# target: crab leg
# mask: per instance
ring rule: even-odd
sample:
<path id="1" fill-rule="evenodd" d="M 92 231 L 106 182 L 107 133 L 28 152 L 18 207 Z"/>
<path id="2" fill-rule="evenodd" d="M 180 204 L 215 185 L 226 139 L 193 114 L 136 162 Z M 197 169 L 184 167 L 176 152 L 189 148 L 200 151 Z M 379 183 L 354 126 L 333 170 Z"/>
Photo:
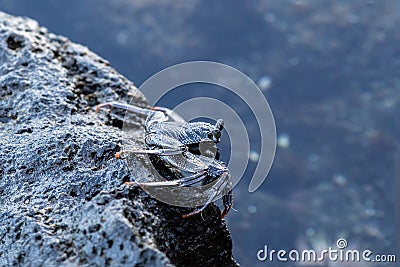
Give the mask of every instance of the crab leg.
<path id="1" fill-rule="evenodd" d="M 226 186 L 228 182 L 227 180 L 228 174 L 226 171 L 225 173 L 221 175 L 220 180 L 219 178 L 218 182 L 214 185 L 218 187 L 215 190 L 215 187 L 213 191 L 209 196 L 209 197 L 206 202 L 202 207 L 198 208 L 191 212 L 187 214 L 182 215 L 183 218 L 187 218 L 191 216 L 195 215 L 202 212 L 209 204 L 213 202 L 215 197 L 218 195 L 221 190 L 221 187 L 223 190 L 224 185 Z M 227 212 L 224 214 L 225 210 L 224 209 L 223 213 L 221 216 L 222 219 L 222 215 L 224 216 L 225 216 Z"/>
<path id="2" fill-rule="evenodd" d="M 196 174 L 179 179 L 179 183 L 178 186 L 180 187 L 184 187 L 192 185 L 197 183 L 203 180 L 207 177 L 207 171 L 204 170 Z"/>
<path id="3" fill-rule="evenodd" d="M 159 107 L 155 106 L 150 109 L 142 108 L 133 105 L 117 102 L 105 102 L 107 103 L 103 103 L 96 106 L 95 110 L 97 113 L 100 109 L 107 108 L 116 108 L 128 111 L 129 112 L 138 114 L 143 115 L 150 115 L 151 113 L 160 112 L 164 113 L 164 115 L 170 118 L 174 121 L 176 122 L 185 123 L 186 121 L 178 114 L 174 111 L 170 109 L 163 107 Z"/>
<path id="4" fill-rule="evenodd" d="M 152 111 L 148 109 L 142 108 L 132 105 L 116 102 L 105 102 L 107 103 L 103 103 L 96 106 L 95 110 L 97 113 L 100 109 L 107 108 L 116 108 L 143 115 L 147 115 L 152 112 Z"/>
<path id="5" fill-rule="evenodd" d="M 116 153 L 115 156 L 118 160 L 119 159 L 123 156 L 121 155 L 129 153 L 136 154 L 150 154 L 162 156 L 167 156 L 180 154 L 184 151 L 183 150 L 182 148 L 169 148 L 165 149 L 160 149 L 154 150 L 148 149 L 128 150 L 123 150 Z"/>
<path id="6" fill-rule="evenodd" d="M 221 218 L 224 218 L 232 207 L 233 205 L 233 197 L 232 190 L 229 190 L 227 194 L 223 196 L 223 201 L 224 209 L 221 213 Z"/>
<path id="7" fill-rule="evenodd" d="M 215 196 L 214 194 L 211 199 L 210 197 L 205 204 L 200 208 L 196 209 L 193 211 L 187 214 L 182 215 L 182 218 L 187 218 L 202 212 L 212 201 L 212 200 Z"/>
<path id="8" fill-rule="evenodd" d="M 134 185 L 154 187 L 165 186 L 177 186 L 182 187 L 189 186 L 193 184 L 197 183 L 207 177 L 207 173 L 204 169 L 204 171 L 176 180 L 171 181 L 153 182 L 138 183 L 136 182 L 128 182 L 124 184 L 130 185 Z M 218 186 L 216 190 L 214 189 L 212 193 L 209 196 L 207 200 L 204 205 L 187 214 L 182 215 L 183 218 L 187 218 L 193 216 L 202 212 L 209 204 L 213 202 L 214 199 L 218 194 L 223 186 L 227 185 L 228 181 L 226 181 L 227 173 L 224 173 L 221 178 L 216 184 Z M 224 218 L 232 206 L 232 199 L 231 190 L 223 197 L 223 201 L 225 209 L 221 214 L 221 218 Z"/>
<path id="9" fill-rule="evenodd" d="M 156 187 L 169 186 L 173 186 L 186 187 L 199 182 L 206 178 L 207 174 L 207 172 L 206 171 L 202 171 L 197 173 L 183 178 L 170 181 L 152 182 L 145 182 L 141 183 L 139 182 L 135 182 L 135 186 L 136 185 L 147 187 Z"/>

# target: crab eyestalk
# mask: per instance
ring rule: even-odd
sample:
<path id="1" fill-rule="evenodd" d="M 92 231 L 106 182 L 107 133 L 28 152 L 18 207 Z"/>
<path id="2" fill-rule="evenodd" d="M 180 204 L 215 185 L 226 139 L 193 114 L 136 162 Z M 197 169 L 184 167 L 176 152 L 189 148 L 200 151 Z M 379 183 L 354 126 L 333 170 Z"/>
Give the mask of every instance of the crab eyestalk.
<path id="1" fill-rule="evenodd" d="M 215 129 L 221 131 L 223 129 L 224 125 L 224 121 L 222 119 L 218 119 L 215 125 Z"/>
<path id="2" fill-rule="evenodd" d="M 210 132 L 208 134 L 208 138 L 212 140 L 214 141 L 212 142 L 218 143 L 220 142 L 221 132 L 223 128 L 224 124 L 224 123 L 222 119 L 218 119 L 214 126 L 214 129 Z"/>

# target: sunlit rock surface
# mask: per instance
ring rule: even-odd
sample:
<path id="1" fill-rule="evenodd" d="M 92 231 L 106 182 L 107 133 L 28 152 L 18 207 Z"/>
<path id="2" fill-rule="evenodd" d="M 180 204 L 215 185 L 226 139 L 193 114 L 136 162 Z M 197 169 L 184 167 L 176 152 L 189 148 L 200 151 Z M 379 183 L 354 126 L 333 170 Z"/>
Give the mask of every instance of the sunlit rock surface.
<path id="1" fill-rule="evenodd" d="M 93 108 L 96 104 L 112 100 L 127 101 L 134 95 L 134 102 L 139 105 L 146 105 L 146 100 L 133 84 L 110 67 L 108 62 L 91 52 L 85 47 L 72 43 L 67 39 L 50 33 L 32 20 L 0 13 L 0 221 L 0 266 L 76 266 L 233 266 L 237 265 L 232 256 L 232 242 L 225 223 L 219 218 L 220 210 L 214 205 L 210 205 L 202 215 L 183 220 L 180 216 L 189 210 L 158 203 L 139 188 L 128 188 L 123 182 L 136 179 L 129 172 L 124 161 L 116 160 L 114 156 L 121 148 L 121 116 L 93 112 Z M 132 133 L 132 138 L 141 138 L 143 129 L 143 118 L 137 118 L 137 132 Z"/>

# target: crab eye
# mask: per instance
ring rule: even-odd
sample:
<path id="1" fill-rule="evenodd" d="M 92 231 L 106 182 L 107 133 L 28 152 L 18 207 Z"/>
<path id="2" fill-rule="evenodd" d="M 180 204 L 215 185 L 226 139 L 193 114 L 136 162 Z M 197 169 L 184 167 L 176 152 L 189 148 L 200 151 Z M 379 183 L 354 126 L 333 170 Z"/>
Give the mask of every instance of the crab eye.
<path id="1" fill-rule="evenodd" d="M 210 131 L 207 135 L 209 139 L 212 139 L 213 137 L 213 133 L 211 132 Z"/>
<path id="2" fill-rule="evenodd" d="M 223 129 L 224 125 L 224 121 L 222 119 L 218 119 L 217 123 L 216 121 L 216 126 L 215 124 L 216 129 L 221 130 Z"/>

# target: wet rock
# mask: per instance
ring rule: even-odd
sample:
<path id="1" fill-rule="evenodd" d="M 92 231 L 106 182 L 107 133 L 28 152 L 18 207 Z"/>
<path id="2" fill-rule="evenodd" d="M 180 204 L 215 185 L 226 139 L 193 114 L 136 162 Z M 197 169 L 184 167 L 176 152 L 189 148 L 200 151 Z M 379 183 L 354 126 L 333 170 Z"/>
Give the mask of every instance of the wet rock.
<path id="1" fill-rule="evenodd" d="M 108 62 L 91 52 L 86 48 L 49 32 L 30 19 L 14 17 L 0 12 L 0 218 L 0 266 L 14 265 L 31 266 L 79 265 L 84 266 L 237 266 L 232 257 L 232 242 L 225 223 L 219 217 L 220 212 L 215 205 L 210 205 L 202 215 L 186 219 L 180 218 L 188 209 L 174 207 L 158 202 L 138 188 L 128 188 L 123 182 L 136 179 L 130 173 L 124 161 L 115 159 L 114 155 L 121 149 L 121 116 L 94 112 L 93 108 L 96 104 L 108 101 L 127 101 L 133 97 L 133 103 L 146 107 L 146 100 L 134 85 L 109 66 Z M 137 118 L 137 131 L 131 134 L 139 142 L 143 132 L 143 118 Z M 149 170 L 143 170 L 144 174 L 151 174 Z"/>

